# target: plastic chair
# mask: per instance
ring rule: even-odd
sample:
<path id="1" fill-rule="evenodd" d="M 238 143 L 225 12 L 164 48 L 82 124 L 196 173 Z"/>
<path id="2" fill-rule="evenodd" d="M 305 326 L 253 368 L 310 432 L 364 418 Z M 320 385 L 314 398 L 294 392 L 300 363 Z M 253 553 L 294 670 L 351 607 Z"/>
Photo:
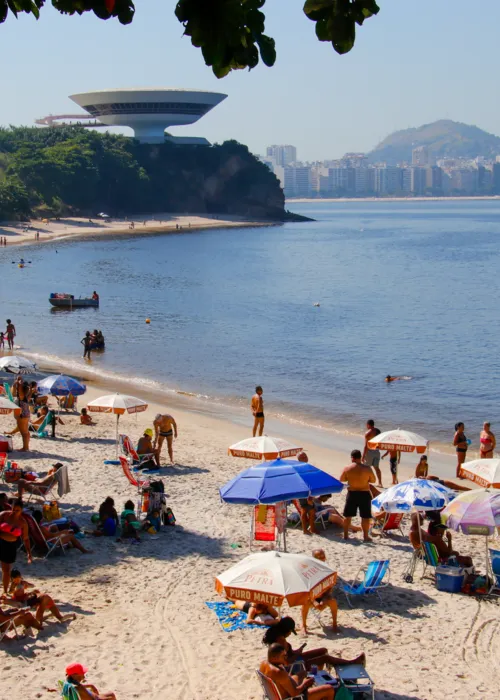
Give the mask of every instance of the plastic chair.
<path id="1" fill-rule="evenodd" d="M 388 532 L 396 530 L 402 535 L 404 535 L 401 525 L 402 521 L 404 517 L 404 513 L 386 513 L 383 521 L 381 525 L 377 522 L 375 522 L 372 529 L 382 536 L 388 536 Z"/>
<path id="2" fill-rule="evenodd" d="M 493 573 L 493 578 L 491 587 L 488 594 L 500 596 L 500 550 L 489 549 L 489 553 L 492 573 Z"/>
<path id="3" fill-rule="evenodd" d="M 349 606 L 352 607 L 350 596 L 358 596 L 371 594 L 375 594 L 380 598 L 379 590 L 388 586 L 390 578 L 390 560 L 378 560 L 370 563 L 366 569 L 361 568 L 354 579 L 351 584 L 343 583 L 343 590 L 346 596 Z M 365 573 L 362 580 L 357 580 L 361 573 Z M 387 581 L 383 581 L 386 574 L 388 572 Z"/>
<path id="4" fill-rule="evenodd" d="M 302 694 L 294 696 L 290 696 L 282 699 L 282 697 L 276 685 L 273 680 L 266 676 L 258 670 L 256 672 L 263 690 L 265 700 L 306 700 L 306 695 Z"/>

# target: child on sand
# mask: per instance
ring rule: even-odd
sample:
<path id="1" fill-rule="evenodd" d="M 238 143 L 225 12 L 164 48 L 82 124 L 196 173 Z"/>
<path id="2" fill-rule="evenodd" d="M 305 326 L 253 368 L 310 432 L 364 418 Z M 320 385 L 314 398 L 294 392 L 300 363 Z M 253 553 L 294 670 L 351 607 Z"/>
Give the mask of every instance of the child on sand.
<path id="1" fill-rule="evenodd" d="M 390 459 L 390 470 L 392 477 L 392 484 L 395 485 L 399 483 L 397 477 L 397 468 L 400 462 L 401 454 L 400 450 L 387 450 L 384 455 L 381 456 L 383 460 L 389 453 Z"/>
<path id="2" fill-rule="evenodd" d="M 88 413 L 86 408 L 82 408 L 80 418 L 80 423 L 83 425 L 92 426 L 97 424 L 92 420 L 92 418 Z"/>

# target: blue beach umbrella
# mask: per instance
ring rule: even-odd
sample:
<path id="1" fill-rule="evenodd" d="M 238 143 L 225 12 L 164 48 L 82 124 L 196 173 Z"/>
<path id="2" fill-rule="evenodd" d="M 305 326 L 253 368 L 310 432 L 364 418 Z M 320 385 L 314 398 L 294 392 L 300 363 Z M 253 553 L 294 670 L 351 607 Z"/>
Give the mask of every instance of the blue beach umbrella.
<path id="1" fill-rule="evenodd" d="M 456 495 L 452 490 L 435 481 L 430 480 L 414 478 L 393 486 L 383 492 L 372 501 L 373 508 L 387 512 L 401 512 L 406 513 L 415 510 L 419 511 L 436 510 L 441 509 L 449 503 Z"/>
<path id="2" fill-rule="evenodd" d="M 52 375 L 37 383 L 41 394 L 51 394 L 55 396 L 66 396 L 70 394 L 74 396 L 78 396 L 84 394 L 86 391 L 86 385 L 81 383 L 74 379 L 62 374 L 58 375 Z"/>
<path id="3" fill-rule="evenodd" d="M 311 496 L 317 496 L 341 492 L 344 486 L 339 480 L 310 464 L 288 459 L 279 459 L 253 466 L 242 472 L 219 489 L 221 498 L 226 503 L 251 505 L 270 504 Z"/>

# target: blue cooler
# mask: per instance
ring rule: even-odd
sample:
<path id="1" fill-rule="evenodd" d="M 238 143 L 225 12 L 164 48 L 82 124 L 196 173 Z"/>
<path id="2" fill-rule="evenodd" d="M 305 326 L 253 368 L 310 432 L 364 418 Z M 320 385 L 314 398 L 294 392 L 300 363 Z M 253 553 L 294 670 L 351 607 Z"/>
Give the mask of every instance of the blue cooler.
<path id="1" fill-rule="evenodd" d="M 436 567 L 436 586 L 438 590 L 453 593 L 460 593 L 463 586 L 465 576 L 465 572 L 460 568 L 443 565 Z"/>

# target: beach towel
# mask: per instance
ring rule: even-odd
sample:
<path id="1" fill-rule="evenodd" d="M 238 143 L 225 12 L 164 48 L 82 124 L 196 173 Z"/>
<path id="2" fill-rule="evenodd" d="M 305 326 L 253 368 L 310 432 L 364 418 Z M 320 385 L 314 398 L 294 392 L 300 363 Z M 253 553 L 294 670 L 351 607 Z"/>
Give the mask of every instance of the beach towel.
<path id="1" fill-rule="evenodd" d="M 206 602 L 207 607 L 215 613 L 224 632 L 231 632 L 240 629 L 259 629 L 262 633 L 262 625 L 248 624 L 246 622 L 247 614 L 240 610 L 236 609 L 232 603 L 228 601 L 222 602 Z"/>
<path id="2" fill-rule="evenodd" d="M 60 498 L 66 494 L 70 493 L 70 486 L 67 466 L 64 466 L 56 472 L 56 478 L 58 495 Z"/>

